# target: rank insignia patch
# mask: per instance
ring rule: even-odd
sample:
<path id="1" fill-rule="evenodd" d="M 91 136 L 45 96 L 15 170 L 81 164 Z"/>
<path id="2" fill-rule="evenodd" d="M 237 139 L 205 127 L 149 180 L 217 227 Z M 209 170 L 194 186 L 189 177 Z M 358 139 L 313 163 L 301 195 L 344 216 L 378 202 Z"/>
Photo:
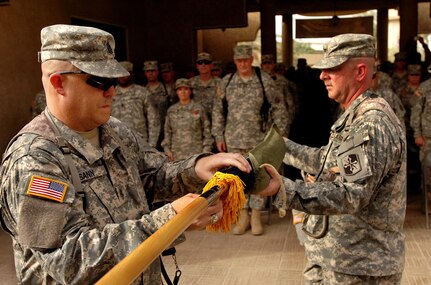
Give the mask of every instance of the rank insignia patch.
<path id="1" fill-rule="evenodd" d="M 358 155 L 354 154 L 349 154 L 341 159 L 342 166 L 345 174 L 347 176 L 352 176 L 356 174 L 362 170 Z"/>
<path id="2" fill-rule="evenodd" d="M 27 194 L 30 195 L 41 197 L 59 202 L 63 202 L 67 190 L 68 184 L 48 178 L 33 175 L 30 182 L 29 186 L 27 190 Z"/>

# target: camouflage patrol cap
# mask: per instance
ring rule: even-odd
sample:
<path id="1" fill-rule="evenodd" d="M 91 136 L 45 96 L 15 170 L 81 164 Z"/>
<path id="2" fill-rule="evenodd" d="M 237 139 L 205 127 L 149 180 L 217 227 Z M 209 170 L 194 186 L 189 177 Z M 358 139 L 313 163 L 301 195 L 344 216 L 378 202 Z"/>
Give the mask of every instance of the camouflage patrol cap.
<path id="1" fill-rule="evenodd" d="M 222 67 L 222 62 L 220 61 L 213 61 L 213 67 L 210 69 L 214 70 L 218 70 L 220 69 L 221 71 Z"/>
<path id="2" fill-rule="evenodd" d="M 233 58 L 236 59 L 242 59 L 251 58 L 252 56 L 252 47 L 249 45 L 238 45 L 234 47 L 233 52 L 234 50 L 234 54 Z"/>
<path id="3" fill-rule="evenodd" d="M 133 70 L 133 63 L 132 63 L 128 61 L 121 61 L 120 63 L 128 72 L 132 72 Z"/>
<path id="4" fill-rule="evenodd" d="M 409 66 L 408 64 L 407 70 L 409 75 L 420 75 L 421 73 L 421 66 L 418 64 L 410 64 Z"/>
<path id="5" fill-rule="evenodd" d="M 212 61 L 212 57 L 211 54 L 204 52 L 202 52 L 198 54 L 197 57 L 197 61 L 204 60 Z"/>
<path id="6" fill-rule="evenodd" d="M 407 54 L 404 52 L 398 52 L 394 55 L 395 61 L 406 61 L 407 59 Z"/>
<path id="7" fill-rule="evenodd" d="M 153 61 L 145 61 L 144 64 L 143 69 L 144 71 L 153 70 L 158 70 L 158 63 L 159 62 L 151 60 Z"/>
<path id="8" fill-rule="evenodd" d="M 370 35 L 366 34 L 342 34 L 334 37 L 329 40 L 324 46 L 324 57 L 312 67 L 319 69 L 327 69 L 339 66 L 351 58 L 364 57 L 376 57 L 375 41 L 374 37 Z"/>
<path id="9" fill-rule="evenodd" d="M 263 56 L 262 54 L 262 58 L 261 62 L 264 63 L 273 63 L 275 62 L 274 55 L 270 54 L 264 54 Z"/>
<path id="10" fill-rule="evenodd" d="M 67 61 L 79 69 L 89 74 L 101 77 L 114 78 L 128 76 L 129 74 L 114 57 L 115 40 L 111 34 L 97 28 L 59 24 L 45 27 L 41 31 L 41 50 L 38 54 L 38 60 L 42 63 L 48 60 L 58 60 Z"/>
<path id="11" fill-rule="evenodd" d="M 181 87 L 186 87 L 190 88 L 190 83 L 188 79 L 184 78 L 180 78 L 176 80 L 175 85 L 175 89 L 177 89 Z"/>
<path id="12" fill-rule="evenodd" d="M 174 71 L 173 64 L 172 62 L 165 62 L 160 65 L 160 70 L 162 73 L 165 72 Z"/>

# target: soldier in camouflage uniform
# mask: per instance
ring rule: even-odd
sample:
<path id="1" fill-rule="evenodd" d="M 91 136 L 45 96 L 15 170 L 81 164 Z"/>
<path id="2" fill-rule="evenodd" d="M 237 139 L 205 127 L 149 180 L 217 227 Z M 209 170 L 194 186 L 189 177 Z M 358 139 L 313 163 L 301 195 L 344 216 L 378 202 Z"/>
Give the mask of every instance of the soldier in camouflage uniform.
<path id="1" fill-rule="evenodd" d="M 219 86 L 221 82 L 221 79 L 217 77 L 213 77 L 211 73 L 211 69 L 213 65 L 212 60 L 212 56 L 208 53 L 203 52 L 198 54 L 196 62 L 196 67 L 200 75 L 195 76 L 190 79 L 190 84 L 193 91 L 193 99 L 202 105 L 211 123 L 212 110 L 216 96 L 216 91 Z"/>
<path id="2" fill-rule="evenodd" d="M 395 54 L 394 66 L 394 70 L 391 77 L 392 77 L 392 88 L 399 97 L 400 95 L 401 97 L 400 92 L 406 88 L 408 79 L 407 78 L 408 75 L 407 70 L 407 54 L 404 52 L 399 52 Z"/>
<path id="3" fill-rule="evenodd" d="M 173 104 L 178 102 L 178 97 L 176 96 L 175 87 L 175 79 L 176 75 L 173 64 L 172 62 L 166 62 L 160 64 L 160 71 L 162 76 L 163 82 L 166 87 L 167 91 L 169 95 L 169 105 L 173 105 Z"/>
<path id="4" fill-rule="evenodd" d="M 276 87 L 274 81 L 268 74 L 252 67 L 253 58 L 252 53 L 252 47 L 247 45 L 239 45 L 234 48 L 234 61 L 237 68 L 237 72 L 225 76 L 219 88 L 212 115 L 212 133 L 215 138 L 218 151 L 222 152 L 226 151 L 246 154 L 259 143 L 263 140 L 268 122 L 272 120 L 284 135 L 287 130 L 287 113 L 281 92 Z M 234 234 L 244 234 L 251 224 L 252 234 L 259 235 L 263 233 L 260 211 L 265 206 L 265 199 L 257 195 L 251 195 L 245 207 L 241 212 L 239 221 L 233 229 Z M 266 100 L 270 105 L 270 109 L 262 110 Z M 251 223 L 248 215 L 248 207 L 252 208 Z M 259 80 L 258 72 L 261 72 Z"/>
<path id="5" fill-rule="evenodd" d="M 213 77 L 215 77 L 222 78 L 223 74 L 223 65 L 221 61 L 213 61 L 213 65 L 211 69 L 211 73 Z"/>
<path id="6" fill-rule="evenodd" d="M 41 91 L 37 93 L 32 103 L 32 109 L 31 107 L 32 114 L 32 118 L 36 117 L 38 115 L 43 112 L 46 106 L 46 101 L 45 92 L 46 91 L 42 90 Z"/>
<path id="7" fill-rule="evenodd" d="M 150 213 L 146 193 L 157 192 L 167 192 L 173 184 L 180 184 L 196 191 L 218 168 L 233 165 L 249 173 L 250 167 L 242 156 L 233 154 L 197 155 L 175 164 L 167 163 L 167 157 L 146 144 L 140 135 L 110 115 L 112 97 L 116 94 L 113 85 L 118 77 L 128 76 L 128 72 L 114 59 L 114 38 L 110 34 L 95 28 L 66 25 L 53 25 L 41 30 L 42 45 L 39 57 L 42 68 L 42 80 L 47 96 L 47 109 L 21 130 L 19 135 L 12 140 L 4 154 L 0 176 L 0 225 L 12 236 L 18 284 L 93 284 L 128 254 L 193 200 L 198 195 L 188 194 Z M 160 264 L 157 259 L 133 284 L 161 284 Z M 211 214 L 215 222 L 222 213 L 222 206 L 219 202 L 208 208 L 193 225 L 200 228 L 209 223 Z"/>
<path id="8" fill-rule="evenodd" d="M 180 101 L 169 108 L 165 122 L 164 131 L 164 138 L 162 142 L 162 146 L 165 152 L 171 161 L 176 161 L 184 159 L 191 155 L 203 152 L 210 152 L 212 147 L 213 141 L 210 129 L 210 122 L 202 105 L 194 101 L 191 97 L 192 93 L 189 80 L 184 78 L 176 80 L 175 89 Z"/>
<path id="9" fill-rule="evenodd" d="M 419 97 L 416 103 L 412 108 L 411 113 L 411 119 L 410 121 L 416 145 L 420 148 L 420 160 L 422 164 L 423 169 L 422 170 L 423 175 L 428 175 L 426 176 L 431 178 L 430 169 L 423 167 L 426 165 L 425 162 L 426 154 L 431 151 L 431 79 L 428 79 L 420 84 L 418 93 Z M 423 185 L 429 189 L 430 185 Z M 429 72 L 431 72 L 431 65 L 428 69 Z"/>
<path id="10" fill-rule="evenodd" d="M 169 93 L 164 83 L 159 81 L 159 70 L 157 61 L 145 61 L 143 68 L 146 79 L 147 78 L 148 82 L 145 87 L 149 93 L 149 102 L 157 109 L 159 113 L 160 123 L 162 127 L 160 130 L 159 137 L 157 143 L 157 148 L 162 149 L 160 145 L 163 138 L 163 128 L 168 107 L 169 107 L 170 99 Z"/>
<path id="11" fill-rule="evenodd" d="M 139 132 L 147 143 L 152 147 L 156 147 L 161 127 L 158 110 L 149 102 L 149 95 L 147 91 L 144 87 L 133 83 L 133 64 L 127 61 L 119 62 L 131 74 L 128 76 L 118 78 L 118 84 L 115 90 L 117 94 L 113 98 L 111 115 L 122 121 L 124 123 L 129 127 Z"/>
<path id="12" fill-rule="evenodd" d="M 267 54 L 262 56 L 262 61 L 261 66 L 263 71 L 267 72 L 275 82 L 277 87 L 284 96 L 284 101 L 286 105 L 286 109 L 288 114 L 288 123 L 287 121 L 288 128 L 286 132 L 288 134 L 296 112 L 296 104 L 295 102 L 296 84 L 288 80 L 283 76 L 279 74 L 275 73 L 275 67 L 276 65 L 274 56 L 271 54 Z"/>
<path id="13" fill-rule="evenodd" d="M 404 266 L 405 246 L 405 237 L 403 229 L 406 207 L 406 140 L 402 125 L 386 101 L 379 97 L 370 90 L 373 75 L 375 51 L 375 41 L 372 36 L 363 34 L 344 34 L 333 37 L 324 47 L 324 58 L 313 67 L 321 69 L 320 79 L 324 81 L 330 98 L 339 103 L 345 111 L 333 125 L 328 145 L 321 148 L 306 147 L 285 138 L 287 150 L 284 162 L 314 175 L 315 183 L 305 183 L 278 176 L 277 171 L 266 169 L 274 178 L 262 195 L 274 195 L 280 188 L 280 178 L 283 182 L 275 203 L 277 207 L 293 208 L 307 213 L 304 222 L 303 231 L 308 234 L 305 244 L 307 264 L 304 274 L 307 284 L 400 284 Z"/>
<path id="14" fill-rule="evenodd" d="M 389 75 L 381 71 L 377 71 L 373 78 L 373 82 L 372 87 L 373 91 L 387 101 L 394 111 L 398 118 L 403 124 L 405 127 L 405 116 L 406 112 L 402 103 L 398 95 L 393 91 L 391 87 L 392 83 L 392 80 Z"/>

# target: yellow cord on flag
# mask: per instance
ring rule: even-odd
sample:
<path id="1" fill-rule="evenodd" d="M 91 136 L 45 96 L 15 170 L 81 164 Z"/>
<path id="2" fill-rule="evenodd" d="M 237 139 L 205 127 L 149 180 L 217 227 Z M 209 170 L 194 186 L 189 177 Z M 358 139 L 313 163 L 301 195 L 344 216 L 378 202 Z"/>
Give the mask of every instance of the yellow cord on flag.
<path id="1" fill-rule="evenodd" d="M 244 182 L 236 175 L 225 173 L 220 172 L 216 172 L 203 189 L 203 193 L 217 185 L 221 192 L 219 198 L 223 203 L 223 217 L 219 221 L 214 224 L 211 224 L 206 227 L 207 231 L 214 232 L 230 232 L 232 224 L 236 223 L 238 219 L 240 210 L 244 207 L 245 201 L 244 186 Z"/>

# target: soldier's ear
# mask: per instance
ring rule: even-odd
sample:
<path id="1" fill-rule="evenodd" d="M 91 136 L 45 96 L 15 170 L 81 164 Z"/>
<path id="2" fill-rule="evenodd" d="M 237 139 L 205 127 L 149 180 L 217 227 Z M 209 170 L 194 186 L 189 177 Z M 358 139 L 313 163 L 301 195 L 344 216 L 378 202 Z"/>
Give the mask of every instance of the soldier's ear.
<path id="1" fill-rule="evenodd" d="M 53 87 L 55 91 L 59 94 L 64 94 L 64 89 L 62 83 L 62 79 L 61 75 L 57 74 L 52 74 L 49 79 L 50 83 Z"/>

